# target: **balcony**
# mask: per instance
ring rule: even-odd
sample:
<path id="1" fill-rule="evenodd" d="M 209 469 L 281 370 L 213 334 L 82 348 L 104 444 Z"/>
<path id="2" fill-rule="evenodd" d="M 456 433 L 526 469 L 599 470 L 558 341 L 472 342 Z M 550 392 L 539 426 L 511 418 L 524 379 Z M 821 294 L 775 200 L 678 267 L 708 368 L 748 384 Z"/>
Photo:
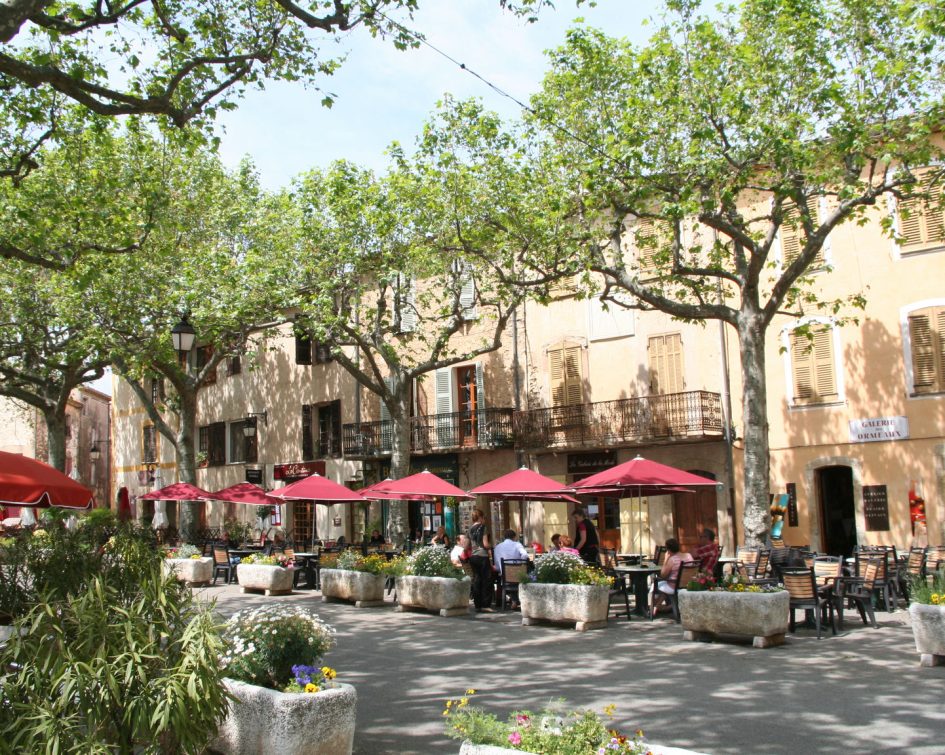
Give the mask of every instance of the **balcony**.
<path id="1" fill-rule="evenodd" d="M 494 408 L 470 412 L 455 412 L 415 417 L 410 419 L 410 452 L 420 454 L 464 450 L 474 450 L 513 447 L 512 427 L 513 419 L 513 408 Z M 349 458 L 369 458 L 390 455 L 392 447 L 392 422 L 388 420 L 344 424 L 342 437 L 345 456 Z"/>
<path id="2" fill-rule="evenodd" d="M 681 393 L 649 396 L 586 404 L 554 407 L 518 412 L 514 416 L 514 433 L 517 448 L 531 450 L 609 446 L 623 443 L 698 440 L 722 436 L 723 424 L 720 395 L 701 390 Z"/>

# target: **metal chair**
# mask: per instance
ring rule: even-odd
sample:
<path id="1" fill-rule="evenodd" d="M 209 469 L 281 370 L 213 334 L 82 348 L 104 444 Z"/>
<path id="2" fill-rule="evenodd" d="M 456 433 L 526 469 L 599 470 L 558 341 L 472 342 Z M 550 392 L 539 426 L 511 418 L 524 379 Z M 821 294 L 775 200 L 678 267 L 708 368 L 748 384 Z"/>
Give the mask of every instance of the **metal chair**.
<path id="1" fill-rule="evenodd" d="M 625 576 L 616 572 L 617 561 L 616 549 L 602 548 L 599 553 L 600 562 L 602 571 L 612 580 L 608 598 L 608 618 L 609 620 L 611 607 L 617 602 L 618 609 L 615 615 L 618 617 L 625 614 L 629 622 L 631 618 L 631 611 L 629 601 L 629 589 Z M 624 609 L 620 609 L 620 601 L 624 603 Z"/>
<path id="2" fill-rule="evenodd" d="M 803 568 L 786 568 L 781 571 L 784 586 L 790 594 L 790 631 L 794 632 L 796 628 L 795 619 L 795 610 L 800 607 L 812 613 L 816 626 L 818 641 L 821 637 L 822 614 L 825 609 L 828 613 L 832 632 L 835 636 L 837 632 L 834 610 L 834 602 L 823 592 L 818 590 L 813 569 Z"/>
<path id="3" fill-rule="evenodd" d="M 236 570 L 235 566 L 231 561 L 228 549 L 224 546 L 214 546 L 213 551 L 214 565 L 213 582 L 214 586 L 220 573 L 224 576 L 227 584 L 234 582 L 236 579 Z"/>
<path id="4" fill-rule="evenodd" d="M 527 559 L 502 559 L 501 564 L 501 581 L 500 585 L 501 597 L 501 607 L 504 611 L 508 605 L 519 603 L 519 584 L 526 579 L 529 562 Z"/>
<path id="5" fill-rule="evenodd" d="M 836 602 L 840 627 L 843 628 L 843 605 L 848 602 L 854 604 L 859 613 L 865 625 L 867 621 L 867 616 L 873 628 L 877 628 L 873 606 L 873 601 L 876 579 L 881 567 L 881 559 L 871 559 L 865 563 L 862 576 L 854 577 L 844 577 L 839 580 L 839 587 L 840 593 Z"/>

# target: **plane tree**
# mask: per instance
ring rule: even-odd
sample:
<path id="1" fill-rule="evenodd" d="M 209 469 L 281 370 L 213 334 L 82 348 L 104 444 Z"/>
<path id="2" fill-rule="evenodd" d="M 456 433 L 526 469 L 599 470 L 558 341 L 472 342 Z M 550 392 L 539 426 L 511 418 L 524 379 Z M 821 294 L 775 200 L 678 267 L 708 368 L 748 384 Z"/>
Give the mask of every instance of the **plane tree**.
<path id="1" fill-rule="evenodd" d="M 824 298 L 809 272 L 824 267 L 823 248 L 831 232 L 844 223 L 865 223 L 869 212 L 893 199 L 932 199 L 941 170 L 921 175 L 919 169 L 942 159 L 935 133 L 942 115 L 942 15 L 936 4 L 905 2 L 863 3 L 852 0 L 749 0 L 704 16 L 697 1 L 667 2 L 667 13 L 649 43 L 639 47 L 588 28 L 572 29 L 564 46 L 551 54 L 551 69 L 533 103 L 532 124 L 556 155 L 561 178 L 574 186 L 572 218 L 583 237 L 581 266 L 605 278 L 604 298 L 625 307 L 628 293 L 637 308 L 661 310 L 685 321 L 721 320 L 735 332 L 741 363 L 744 464 L 744 530 L 746 542 L 757 543 L 766 535 L 770 481 L 765 353 L 768 330 L 776 316 L 804 317 L 824 313 L 841 321 L 863 305 L 863 293 L 853 284 L 846 297 Z M 874 211 L 890 234 L 895 233 L 892 216 Z"/>

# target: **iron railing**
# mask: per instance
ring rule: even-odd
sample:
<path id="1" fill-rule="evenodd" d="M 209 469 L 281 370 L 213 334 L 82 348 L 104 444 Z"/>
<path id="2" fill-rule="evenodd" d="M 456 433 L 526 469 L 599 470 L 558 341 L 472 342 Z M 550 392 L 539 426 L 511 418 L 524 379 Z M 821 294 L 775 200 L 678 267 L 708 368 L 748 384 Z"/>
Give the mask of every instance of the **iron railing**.
<path id="1" fill-rule="evenodd" d="M 510 408 L 492 408 L 473 411 L 464 411 L 415 417 L 410 419 L 410 450 L 414 453 L 426 453 L 449 450 L 507 448 L 513 445 L 512 427 L 514 410 Z M 342 438 L 345 456 L 351 458 L 369 458 L 391 454 L 393 423 L 389 420 L 344 424 Z"/>
<path id="2" fill-rule="evenodd" d="M 586 404 L 553 407 L 516 412 L 514 418 L 515 446 L 522 449 L 537 449 L 603 446 L 625 442 L 685 439 L 721 435 L 723 428 L 720 394 L 704 391 L 692 391 L 680 393 L 657 395 Z"/>

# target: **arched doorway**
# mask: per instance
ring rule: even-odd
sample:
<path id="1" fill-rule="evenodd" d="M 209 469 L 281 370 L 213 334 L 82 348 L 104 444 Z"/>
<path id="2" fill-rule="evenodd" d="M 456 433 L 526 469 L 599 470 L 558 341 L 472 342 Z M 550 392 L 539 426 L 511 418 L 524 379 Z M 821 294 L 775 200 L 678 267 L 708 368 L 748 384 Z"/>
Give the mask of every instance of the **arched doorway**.
<path id="1" fill-rule="evenodd" d="M 691 552 L 700 545 L 699 538 L 701 532 L 707 528 L 715 532 L 718 541 L 718 526 L 717 493 L 715 487 L 698 488 L 695 492 L 678 492 L 673 494 L 673 508 L 674 530 L 683 552 Z M 712 480 L 717 479 L 713 473 L 702 470 L 687 470 L 691 473 Z"/>
<path id="2" fill-rule="evenodd" d="M 820 467 L 815 472 L 815 488 L 817 492 L 822 534 L 821 539 L 822 549 L 828 554 L 838 556 L 850 556 L 857 544 L 856 517 L 852 467 L 844 465 Z"/>

